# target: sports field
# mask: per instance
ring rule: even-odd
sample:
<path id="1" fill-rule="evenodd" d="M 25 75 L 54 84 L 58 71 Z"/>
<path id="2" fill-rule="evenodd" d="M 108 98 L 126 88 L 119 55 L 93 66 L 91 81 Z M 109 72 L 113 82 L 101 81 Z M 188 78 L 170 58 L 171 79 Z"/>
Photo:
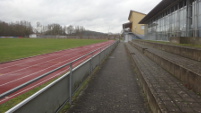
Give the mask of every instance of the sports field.
<path id="1" fill-rule="evenodd" d="M 3 38 L 5 39 L 0 39 L 0 62 L 5 62 L 13 60 L 31 56 L 47 53 L 49 53 L 60 50 L 82 46 L 92 44 L 107 41 L 105 40 L 87 39 L 31 39 L 27 38 L 23 39 L 9 39 Z"/>
<path id="2" fill-rule="evenodd" d="M 3 40 L 5 42 L 5 40 L 8 42 L 3 43 L 0 38 L 0 40 L 2 45 L 0 45 L 2 47 L 6 45 L 6 43 L 7 43 L 7 50 L 12 50 L 13 49 L 18 50 L 22 49 L 27 51 L 28 54 L 30 50 L 35 50 L 37 54 L 31 54 L 33 55 L 42 54 L 44 55 L 40 55 L 25 59 L 12 62 L 2 63 L 0 65 L 0 95 L 1 93 L 2 95 L 7 88 L 7 91 L 28 81 L 34 79 L 34 77 L 36 77 L 44 74 L 51 70 L 78 58 L 92 51 L 102 49 L 103 49 L 114 42 L 113 41 L 99 40 L 94 40 L 64 39 L 8 39 Z M 49 76 L 44 77 L 44 78 L 25 87 L 15 92 L 4 98 L 0 99 L 0 113 L 6 111 L 20 102 L 45 86 L 67 71 L 68 71 L 69 67 L 67 67 L 62 70 L 58 71 L 55 73 L 53 73 Z M 74 67 L 78 65 L 85 60 L 91 56 L 89 56 L 76 62 L 71 66 L 75 66 Z M 53 51 L 57 51 L 59 50 L 63 50 L 64 51 L 54 52 Z M 37 53 L 37 49 L 33 49 L 35 47 L 39 49 Z M 37 47 L 38 44 L 42 48 Z M 75 48 L 77 46 L 82 46 L 84 47 L 79 47 Z M 46 52 L 42 51 L 44 50 L 49 50 Z M 51 52 L 53 53 L 47 54 L 43 54 L 47 53 Z M 17 50 L 12 52 L 17 53 Z M 40 43 L 42 40 L 44 44 Z M 9 51 L 4 50 L 5 53 Z M 55 50 L 54 47 L 58 47 Z M 72 48 L 74 49 L 66 49 L 68 48 Z M 54 49 L 51 51 L 50 48 Z M 9 44 L 11 43 L 15 45 L 13 45 Z M 104 43 L 99 43 L 99 42 L 103 42 Z M 20 44 L 24 44 L 24 46 L 22 45 Z M 83 46 L 84 45 L 88 45 L 87 46 Z M 11 73 L 14 72 L 14 74 Z M 34 42 L 35 44 L 32 43 Z M 21 47 L 20 49 L 18 48 Z M 15 56 L 17 55 L 12 55 Z M 13 86 L 12 88 L 10 87 Z"/>

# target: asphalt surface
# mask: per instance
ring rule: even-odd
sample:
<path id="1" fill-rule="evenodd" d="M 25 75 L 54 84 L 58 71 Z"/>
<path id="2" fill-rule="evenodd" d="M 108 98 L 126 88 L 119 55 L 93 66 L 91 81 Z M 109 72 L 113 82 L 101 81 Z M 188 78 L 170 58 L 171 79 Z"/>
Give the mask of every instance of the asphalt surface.
<path id="1" fill-rule="evenodd" d="M 129 59 L 127 54 L 123 43 L 120 43 L 115 50 L 103 65 L 100 70 L 93 78 L 89 84 L 87 89 L 86 89 L 78 100 L 74 104 L 73 102 L 73 107 L 67 112 L 70 113 L 147 113 L 149 112 L 149 108 L 148 108 L 145 100 L 144 99 L 143 94 L 137 82 L 136 74 L 134 73 L 132 68 L 130 59 Z"/>

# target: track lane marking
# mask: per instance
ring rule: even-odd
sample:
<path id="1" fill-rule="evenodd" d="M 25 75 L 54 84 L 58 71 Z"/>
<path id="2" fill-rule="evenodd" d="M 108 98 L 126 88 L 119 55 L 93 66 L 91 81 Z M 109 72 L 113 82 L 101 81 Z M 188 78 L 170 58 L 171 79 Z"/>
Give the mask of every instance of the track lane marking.
<path id="1" fill-rule="evenodd" d="M 27 63 L 29 63 L 34 62 L 38 60 L 44 59 L 50 57 L 54 57 L 52 56 L 47 56 L 45 57 L 44 55 L 44 57 L 34 60 L 33 60 Z M 18 65 L 21 65 L 25 62 L 23 62 L 13 65 L 1 68 L 0 69 L 0 70 L 11 67 Z M 70 54 L 72 53 L 67 53 L 69 54 Z M 67 50 L 65 51 L 67 52 Z M 69 52 L 71 52 L 70 50 Z M 51 52 L 50 54 L 52 54 Z M 32 58 L 34 58 L 33 56 Z M 73 51 L 73 50 L 72 49 L 72 51 Z M 77 49 L 77 51 L 78 51 L 78 50 Z M 37 56 L 36 55 L 36 57 L 37 57 Z M 2 65 L 3 65 L 3 64 L 2 63 Z"/>
<path id="2" fill-rule="evenodd" d="M 62 57 L 58 57 L 54 59 L 49 60 L 45 62 L 42 62 L 29 66 L 25 68 L 24 68 L 14 71 L 6 73 L 5 74 L 15 73 L 29 68 L 43 64 L 48 62 L 52 62 L 51 61 L 59 59 L 63 57 L 68 57 L 66 56 L 60 56 Z M 73 55 L 77 53 L 73 53 L 73 54 L 71 52 L 71 57 Z"/>
<path id="3" fill-rule="evenodd" d="M 74 57 L 71 57 L 73 58 L 66 60 L 68 61 L 61 62 L 61 63 L 50 66 L 44 69 L 33 73 L 22 77 L 18 79 L 15 79 L 13 80 L 0 85 L 1 86 L 2 86 L 15 82 L 30 76 L 41 72 L 46 70 L 50 68 L 65 62 L 68 62 L 69 60 L 76 59 L 78 57 L 79 57 L 79 55 Z M 45 72 L 44 71 L 44 73 L 45 73 Z"/>
<path id="4" fill-rule="evenodd" d="M 68 61 L 61 62 L 46 68 L 42 70 L 36 72 L 22 77 L 18 79 L 13 80 L 0 85 L 1 86 L 2 86 L 15 82 L 28 77 L 35 74 L 39 73 L 48 69 L 55 66 L 65 62 L 68 62 L 69 60 L 76 59 L 78 57 L 83 55 L 78 55 L 72 58 L 67 60 Z M 76 63 L 75 62 L 75 64 L 76 64 Z"/>
<path id="5" fill-rule="evenodd" d="M 74 51 L 73 52 L 82 52 L 84 50 L 78 50 L 81 48 L 74 48 L 77 50 L 75 51 L 71 49 L 71 51 L 64 51 L 69 53 L 65 53 L 70 55 L 69 56 L 73 54 L 68 52 Z M 14 66 L 16 66 L 14 65 L 6 67 L 3 68 L 0 68 L 0 70 L 3 69 Z M 86 50 L 90 49 L 90 51 L 92 47 L 88 48 L 87 47 Z M 18 64 L 15 64 L 17 65 L 24 64 L 22 63 Z M 39 60 L 44 59 L 42 58 L 40 58 Z M 38 60 L 39 59 L 33 61 L 33 62 Z M 83 48 L 81 49 L 85 49 L 86 48 Z M 66 54 L 64 53 L 63 53 L 61 54 Z M 43 58 L 47 58 L 48 57 L 46 57 Z M 30 62 L 29 62 L 27 63 L 32 63 Z M 52 57 L 51 55 L 50 57 Z M 74 53 L 74 54 L 75 54 L 76 53 Z M 67 57 L 67 56 L 66 55 L 66 57 Z M 26 63 L 25 62 L 25 64 L 26 64 Z M 40 63 L 39 62 L 39 64 L 40 64 Z"/>

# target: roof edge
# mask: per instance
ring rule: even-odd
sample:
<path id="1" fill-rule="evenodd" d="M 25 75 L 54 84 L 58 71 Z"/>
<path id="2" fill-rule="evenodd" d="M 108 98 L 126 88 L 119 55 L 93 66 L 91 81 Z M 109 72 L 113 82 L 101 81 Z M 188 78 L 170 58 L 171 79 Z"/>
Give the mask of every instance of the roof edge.
<path id="1" fill-rule="evenodd" d="M 165 10 L 173 4 L 177 3 L 178 2 L 182 0 L 174 0 L 176 1 L 168 0 L 163 0 L 155 6 L 139 23 L 140 24 L 147 24 L 148 20 L 154 17 L 154 16 L 159 14 L 160 12 Z"/>
<path id="2" fill-rule="evenodd" d="M 128 19 L 129 21 L 132 14 L 132 12 L 138 13 L 141 14 L 145 15 L 147 14 L 143 13 L 133 10 L 130 10 L 129 16 Z"/>

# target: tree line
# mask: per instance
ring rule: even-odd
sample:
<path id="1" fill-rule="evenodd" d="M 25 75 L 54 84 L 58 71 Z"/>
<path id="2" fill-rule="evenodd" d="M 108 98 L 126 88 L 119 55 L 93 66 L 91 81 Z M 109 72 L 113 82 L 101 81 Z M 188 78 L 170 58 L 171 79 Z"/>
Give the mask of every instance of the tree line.
<path id="1" fill-rule="evenodd" d="M 86 29 L 82 26 L 71 26 L 73 25 L 66 26 L 62 26 L 59 24 L 55 23 L 46 25 L 46 26 L 43 25 L 39 22 L 36 23 L 36 27 L 34 29 L 30 22 L 26 21 L 18 21 L 14 23 L 7 23 L 3 21 L 0 21 L 0 36 L 18 36 L 27 37 L 31 34 L 36 33 L 36 34 L 51 35 L 81 35 L 85 30 Z"/>
<path id="2" fill-rule="evenodd" d="M 50 24 L 46 26 L 42 26 L 41 24 L 37 23 L 37 26 L 35 30 L 37 31 L 35 32 L 39 34 L 50 35 L 78 35 L 82 33 L 84 30 L 85 32 L 85 28 L 82 26 L 71 26 L 73 25 L 66 26 L 62 26 L 58 24 Z"/>
<path id="3" fill-rule="evenodd" d="M 8 23 L 1 21 L 0 22 L 0 36 L 24 36 L 24 37 L 28 36 L 33 33 L 33 29 L 30 22 L 24 21 L 18 21 L 14 23 Z"/>

